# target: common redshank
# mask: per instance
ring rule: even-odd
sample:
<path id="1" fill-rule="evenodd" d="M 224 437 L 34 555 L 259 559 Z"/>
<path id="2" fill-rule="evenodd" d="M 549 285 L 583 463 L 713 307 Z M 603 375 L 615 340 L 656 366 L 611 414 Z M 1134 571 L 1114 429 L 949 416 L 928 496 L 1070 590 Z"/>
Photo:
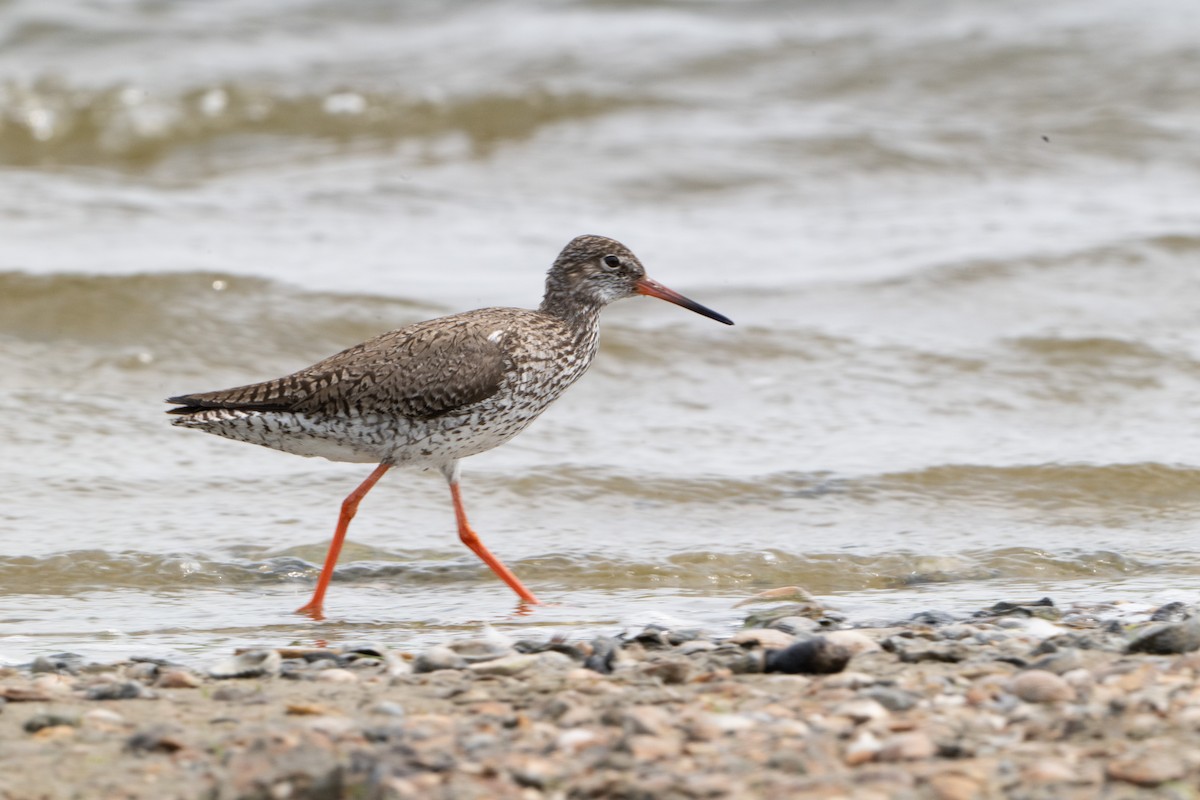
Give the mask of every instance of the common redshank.
<path id="1" fill-rule="evenodd" d="M 588 235 L 575 238 L 561 251 L 548 273 L 544 298 L 539 309 L 486 308 L 412 324 L 368 340 L 289 376 L 230 389 L 171 397 L 174 424 L 303 456 L 379 465 L 343 502 L 335 533 L 311 600 L 297 612 L 323 620 L 323 600 L 350 522 L 361 500 L 392 466 L 438 468 L 448 480 L 460 539 L 527 603 L 540 602 L 482 543 L 468 522 L 459 491 L 460 459 L 497 447 L 524 429 L 587 370 L 597 351 L 599 311 L 610 302 L 636 295 L 658 297 L 728 325 L 733 321 L 646 277 L 644 266 L 630 250 L 610 238 Z"/>

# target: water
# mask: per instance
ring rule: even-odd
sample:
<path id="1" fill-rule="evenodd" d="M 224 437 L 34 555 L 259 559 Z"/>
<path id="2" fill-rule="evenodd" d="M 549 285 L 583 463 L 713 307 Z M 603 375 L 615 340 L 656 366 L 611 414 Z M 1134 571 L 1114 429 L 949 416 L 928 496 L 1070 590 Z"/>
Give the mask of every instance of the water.
<path id="1" fill-rule="evenodd" d="M 799 583 L 855 618 L 895 618 L 928 608 L 963 611 L 1004 598 L 1046 595 L 1141 604 L 1195 596 L 1200 525 L 1200 328 L 1195 324 L 1196 264 L 1200 256 L 1200 53 L 1193 44 L 1200 11 L 1187 2 L 639 3 L 295 3 L 106 1 L 77 5 L 5 0 L 0 16 L 0 661 L 51 651 L 208 657 L 253 642 L 370 640 L 416 645 L 489 623 L 516 636 L 601 632 L 649 622 L 727 629 L 742 618 L 734 603 L 758 590 Z M 298 458 L 169 427 L 162 397 L 275 377 L 404 323 L 485 305 L 537 305 L 545 269 L 567 239 L 588 231 L 624 240 L 658 280 L 737 320 L 730 329 L 655 300 L 626 301 L 606 311 L 601 353 L 591 373 L 516 441 L 464 463 L 463 495 L 482 538 L 548 603 L 529 614 L 455 539 L 448 493 L 438 474 L 392 472 L 362 504 L 319 625 L 289 613 L 308 598 L 342 498 L 369 469 Z"/>

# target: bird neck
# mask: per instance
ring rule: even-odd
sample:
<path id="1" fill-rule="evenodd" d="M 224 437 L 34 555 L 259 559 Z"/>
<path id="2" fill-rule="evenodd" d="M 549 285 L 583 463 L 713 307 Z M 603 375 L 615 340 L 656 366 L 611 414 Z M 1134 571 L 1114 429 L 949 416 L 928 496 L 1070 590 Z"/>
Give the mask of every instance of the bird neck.
<path id="1" fill-rule="evenodd" d="M 541 313 L 563 320 L 579 334 L 594 333 L 598 327 L 600 313 L 604 304 L 583 301 L 578 295 L 571 295 L 548 290 L 539 309 Z"/>

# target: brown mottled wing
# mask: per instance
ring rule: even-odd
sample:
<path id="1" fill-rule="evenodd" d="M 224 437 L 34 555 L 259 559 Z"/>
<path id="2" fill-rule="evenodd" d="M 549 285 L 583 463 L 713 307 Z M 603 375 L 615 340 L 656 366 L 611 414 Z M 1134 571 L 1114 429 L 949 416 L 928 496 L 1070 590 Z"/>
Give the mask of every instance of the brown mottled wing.
<path id="1" fill-rule="evenodd" d="M 344 414 L 352 410 L 396 415 L 413 419 L 432 418 L 487 399 L 497 392 L 511 363 L 504 350 L 475 326 L 464 324 L 446 325 L 447 320 L 438 320 L 442 325 L 422 323 L 384 334 L 283 378 L 226 390 L 174 397 L 166 401 L 183 406 L 167 413 L 186 414 L 217 408 L 270 411 L 288 411 L 318 415 Z"/>

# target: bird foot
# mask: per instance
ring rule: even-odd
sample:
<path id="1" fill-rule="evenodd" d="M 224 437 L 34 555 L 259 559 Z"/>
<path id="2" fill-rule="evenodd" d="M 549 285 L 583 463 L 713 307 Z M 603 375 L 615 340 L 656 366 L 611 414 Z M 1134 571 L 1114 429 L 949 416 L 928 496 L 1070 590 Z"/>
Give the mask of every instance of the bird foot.
<path id="1" fill-rule="evenodd" d="M 322 621 L 326 618 L 323 612 L 323 604 L 310 602 L 295 611 L 295 613 L 306 616 L 315 621 Z"/>

